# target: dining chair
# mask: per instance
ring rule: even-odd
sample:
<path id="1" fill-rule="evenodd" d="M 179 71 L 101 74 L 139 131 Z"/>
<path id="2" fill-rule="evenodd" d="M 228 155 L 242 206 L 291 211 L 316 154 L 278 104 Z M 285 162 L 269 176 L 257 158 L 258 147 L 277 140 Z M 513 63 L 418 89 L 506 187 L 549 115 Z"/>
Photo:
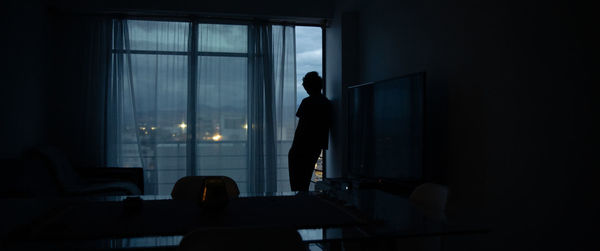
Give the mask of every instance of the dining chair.
<path id="1" fill-rule="evenodd" d="M 223 228 L 221 229 L 202 229 L 193 231 L 184 236 L 178 247 L 178 251 L 205 251 L 238 251 L 242 250 L 247 251 L 308 251 L 307 247 L 303 242 L 298 232 L 293 229 L 275 229 L 237 228 Z"/>
<path id="2" fill-rule="evenodd" d="M 428 182 L 420 185 L 415 188 L 412 192 L 409 197 L 410 201 L 416 205 L 428 211 L 444 212 L 447 201 L 448 194 L 448 190 L 447 186 Z"/>
<path id="3" fill-rule="evenodd" d="M 420 208 L 426 217 L 435 221 L 445 221 L 445 213 L 444 213 L 447 202 L 448 192 L 448 187 L 444 185 L 429 182 L 417 186 L 410 194 L 409 199 L 416 207 Z M 431 251 L 437 251 L 442 250 L 443 242 L 442 238 L 438 236 L 433 236 L 431 237 L 423 237 L 413 238 L 397 239 L 395 243 L 396 250 L 408 250 Z"/>
<path id="4" fill-rule="evenodd" d="M 171 193 L 172 200 L 191 200 L 196 201 L 200 199 L 206 184 L 210 182 L 216 182 L 223 183 L 225 187 L 226 192 L 229 199 L 236 198 L 239 196 L 240 192 L 236 183 L 234 180 L 226 176 L 186 176 L 181 178 L 175 183 Z"/>

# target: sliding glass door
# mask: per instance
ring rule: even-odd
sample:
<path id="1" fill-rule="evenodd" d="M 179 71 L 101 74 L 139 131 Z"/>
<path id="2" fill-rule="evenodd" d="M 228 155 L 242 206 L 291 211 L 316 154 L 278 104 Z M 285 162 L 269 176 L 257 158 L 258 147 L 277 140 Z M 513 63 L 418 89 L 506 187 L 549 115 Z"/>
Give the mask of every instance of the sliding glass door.
<path id="1" fill-rule="evenodd" d="M 248 104 L 248 25 L 199 24 L 197 28 L 198 33 L 197 52 L 197 90 L 195 111 L 196 115 L 196 162 L 194 175 L 224 175 L 234 179 L 242 191 L 246 191 L 248 184 L 247 176 Z"/>

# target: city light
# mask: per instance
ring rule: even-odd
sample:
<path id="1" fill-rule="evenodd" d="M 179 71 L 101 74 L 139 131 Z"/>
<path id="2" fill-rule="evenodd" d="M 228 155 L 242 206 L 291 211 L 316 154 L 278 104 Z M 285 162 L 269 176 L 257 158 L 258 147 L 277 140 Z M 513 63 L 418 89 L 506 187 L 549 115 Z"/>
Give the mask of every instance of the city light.
<path id="1" fill-rule="evenodd" d="M 248 124 L 247 123 L 243 125 L 243 128 L 247 130 L 248 128 Z"/>
<path id="2" fill-rule="evenodd" d="M 187 127 L 187 123 L 186 125 L 182 120 L 182 123 L 178 125 L 181 129 L 185 129 Z"/>
<path id="3" fill-rule="evenodd" d="M 140 130 L 146 130 L 146 127 L 140 127 Z"/>
<path id="4" fill-rule="evenodd" d="M 212 138 L 213 141 L 220 141 L 222 137 L 221 135 L 217 133 L 218 134 L 215 134 Z"/>
<path id="5" fill-rule="evenodd" d="M 155 127 L 151 127 L 151 130 L 155 130 L 157 128 Z"/>

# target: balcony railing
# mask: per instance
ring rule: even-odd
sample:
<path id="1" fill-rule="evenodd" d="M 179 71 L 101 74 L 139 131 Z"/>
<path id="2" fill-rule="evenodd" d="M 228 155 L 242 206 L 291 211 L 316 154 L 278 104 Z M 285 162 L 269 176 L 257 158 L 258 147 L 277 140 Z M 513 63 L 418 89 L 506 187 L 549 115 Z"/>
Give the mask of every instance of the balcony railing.
<path id="1" fill-rule="evenodd" d="M 146 194 L 168 194 L 177 180 L 187 174 L 186 153 L 186 143 L 179 141 L 160 141 L 153 144 L 142 144 L 138 154 L 138 145 L 134 142 L 127 142 L 121 145 L 121 162 L 126 166 L 144 166 Z M 238 184 L 242 192 L 246 191 L 247 153 L 247 141 L 199 141 L 197 145 L 197 161 L 196 174 L 201 175 L 224 175 L 233 178 Z M 291 140 L 277 141 L 278 150 L 277 155 L 277 177 L 278 191 L 289 191 L 289 183 L 287 159 L 288 151 L 292 144 Z M 140 163 L 140 158 L 144 160 L 144 164 Z"/>

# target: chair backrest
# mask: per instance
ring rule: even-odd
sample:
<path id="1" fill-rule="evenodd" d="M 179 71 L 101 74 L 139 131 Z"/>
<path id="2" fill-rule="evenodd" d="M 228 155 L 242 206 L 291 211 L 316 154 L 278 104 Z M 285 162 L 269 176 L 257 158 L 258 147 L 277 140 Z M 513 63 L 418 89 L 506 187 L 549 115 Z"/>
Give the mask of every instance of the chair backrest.
<path id="1" fill-rule="evenodd" d="M 410 196 L 410 200 L 415 204 L 422 207 L 427 210 L 440 212 L 445 210 L 446 202 L 447 202 L 448 190 L 447 186 L 442 185 L 433 183 L 425 183 L 416 187 L 413 191 Z"/>
<path id="2" fill-rule="evenodd" d="M 63 191 L 68 192 L 76 191 L 84 185 L 81 177 L 76 173 L 74 168 L 70 160 L 64 151 L 57 147 L 53 146 L 38 146 L 37 150 L 46 160 L 49 165 L 48 166 L 55 174 L 60 183 L 62 187 Z"/>
<path id="3" fill-rule="evenodd" d="M 240 192 L 236 183 L 233 179 L 225 176 L 186 176 L 179 179 L 175 184 L 172 190 L 171 195 L 174 200 L 191 200 L 195 201 L 199 200 L 200 196 L 203 191 L 204 185 L 207 180 L 219 180 L 225 183 L 225 187 L 227 194 L 229 198 L 237 198 Z"/>
<path id="4" fill-rule="evenodd" d="M 293 229 L 264 229 L 246 228 L 226 229 L 208 229 L 196 230 L 184 236 L 179 245 L 178 250 L 183 251 L 199 250 L 216 251 L 237 251 L 241 250 L 250 251 L 258 250 L 275 251 L 307 251 L 307 248 L 297 231 Z"/>
<path id="5" fill-rule="evenodd" d="M 35 154 L 31 151 L 27 151 L 19 158 L 4 160 L 0 166 L 4 170 L 0 177 L 1 195 L 8 197 L 26 197 L 49 196 L 59 196 L 61 192 L 60 186 L 56 177 L 47 167 L 45 161 L 37 154 Z"/>
<path id="6" fill-rule="evenodd" d="M 76 191 L 84 185 L 82 178 L 76 173 L 67 156 L 62 150 L 57 147 L 51 146 L 36 146 L 24 152 L 23 157 L 27 169 L 36 170 L 36 173 L 40 172 L 45 174 L 47 180 L 46 183 L 48 182 L 56 184 L 55 186 L 61 194 L 67 194 L 70 192 Z M 39 176 L 38 180 L 43 177 Z"/>

